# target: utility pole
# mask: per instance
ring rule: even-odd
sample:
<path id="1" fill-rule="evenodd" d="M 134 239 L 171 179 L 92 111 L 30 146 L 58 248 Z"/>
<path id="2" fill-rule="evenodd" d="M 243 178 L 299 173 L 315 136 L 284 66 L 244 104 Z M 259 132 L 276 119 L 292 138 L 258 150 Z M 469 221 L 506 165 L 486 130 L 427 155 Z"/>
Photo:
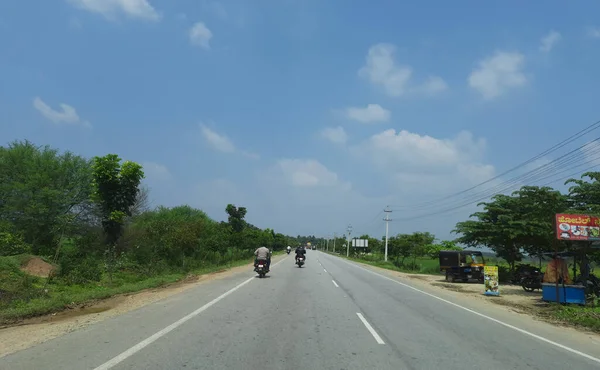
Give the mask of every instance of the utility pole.
<path id="1" fill-rule="evenodd" d="M 347 257 L 349 257 L 350 238 L 350 237 L 352 230 L 352 226 L 350 225 L 348 225 L 347 230 L 348 234 L 347 249 Z"/>
<path id="2" fill-rule="evenodd" d="M 327 253 L 329 251 L 328 246 L 328 244 L 330 237 L 331 236 L 327 235 L 326 245 L 326 249 Z"/>
<path id="3" fill-rule="evenodd" d="M 385 216 L 384 221 L 386 221 L 386 226 L 385 245 L 385 250 L 384 261 L 388 262 L 388 241 L 389 221 L 391 221 L 388 214 L 392 212 L 389 206 L 388 205 L 384 211 L 386 214 L 386 218 Z"/>
<path id="4" fill-rule="evenodd" d="M 334 232 L 333 247 L 333 253 L 335 253 L 335 244 L 337 236 L 337 233 Z"/>

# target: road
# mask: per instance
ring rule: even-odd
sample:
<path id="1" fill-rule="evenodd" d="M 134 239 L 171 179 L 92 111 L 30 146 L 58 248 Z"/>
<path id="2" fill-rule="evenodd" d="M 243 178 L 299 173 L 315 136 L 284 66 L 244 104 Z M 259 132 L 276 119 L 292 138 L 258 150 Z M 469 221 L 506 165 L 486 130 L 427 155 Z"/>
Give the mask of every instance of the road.
<path id="1" fill-rule="evenodd" d="M 484 306 L 466 306 L 454 297 L 445 297 L 412 287 L 409 282 L 393 279 L 384 274 L 318 251 L 308 251 L 306 267 L 297 268 L 291 255 L 274 264 L 269 278 L 259 279 L 250 271 L 205 284 L 123 315 L 109 319 L 0 359 L 0 369 L 92 370 L 157 369 L 333 369 L 338 370 L 363 369 L 529 369 L 552 370 L 600 368 L 600 345 L 564 334 L 561 328 L 525 319 L 519 315 L 491 310 L 487 313 Z"/>

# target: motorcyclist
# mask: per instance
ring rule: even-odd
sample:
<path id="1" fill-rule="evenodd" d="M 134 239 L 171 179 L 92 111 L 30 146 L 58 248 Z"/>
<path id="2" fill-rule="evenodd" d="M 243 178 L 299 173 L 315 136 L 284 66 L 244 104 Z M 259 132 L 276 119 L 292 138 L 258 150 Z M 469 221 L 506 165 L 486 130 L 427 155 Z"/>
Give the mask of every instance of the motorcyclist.
<path id="1" fill-rule="evenodd" d="M 254 252 L 255 256 L 255 266 L 258 266 L 257 265 L 259 260 L 265 260 L 267 263 L 267 272 L 270 271 L 271 258 L 272 252 L 267 248 L 263 246 L 261 247 L 260 247 Z M 255 268 L 256 271 L 256 267 Z"/>
<path id="2" fill-rule="evenodd" d="M 291 247 L 289 246 L 287 246 L 287 253 L 289 254 L 291 251 Z"/>
<path id="3" fill-rule="evenodd" d="M 306 261 L 306 251 L 304 247 L 303 246 L 299 246 L 295 251 L 295 261 L 297 262 L 298 257 L 300 256 L 304 258 Z"/>

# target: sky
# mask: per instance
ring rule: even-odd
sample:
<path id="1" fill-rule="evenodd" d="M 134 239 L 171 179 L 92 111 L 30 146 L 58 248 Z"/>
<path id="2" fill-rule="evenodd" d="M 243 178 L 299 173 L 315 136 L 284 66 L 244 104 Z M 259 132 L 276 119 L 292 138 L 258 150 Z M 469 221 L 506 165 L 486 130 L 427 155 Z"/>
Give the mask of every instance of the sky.
<path id="1" fill-rule="evenodd" d="M 153 205 L 175 206 L 185 204 L 200 208 L 217 220 L 224 220 L 227 203 L 248 207 L 247 220 L 253 224 L 290 235 L 341 236 L 351 224 L 353 235 L 385 235 L 384 207 L 391 206 L 389 234 L 429 231 L 441 239 L 453 238 L 452 228 L 476 210 L 476 203 L 499 190 L 511 177 L 494 177 L 549 148 L 600 118 L 598 98 L 600 91 L 600 4 L 594 1 L 496 2 L 467 1 L 305 0 L 24 0 L 0 2 L 0 144 L 25 139 L 89 157 L 111 153 L 143 165 Z M 565 173 L 555 178 L 536 176 L 515 181 L 513 185 L 548 183 L 561 189 Z M 521 175 L 547 164 L 561 154 L 556 151 L 519 169 Z M 453 197 L 447 197 L 482 183 L 487 183 Z M 582 142 L 595 138 L 589 133 Z M 596 162 L 580 168 L 581 173 Z"/>

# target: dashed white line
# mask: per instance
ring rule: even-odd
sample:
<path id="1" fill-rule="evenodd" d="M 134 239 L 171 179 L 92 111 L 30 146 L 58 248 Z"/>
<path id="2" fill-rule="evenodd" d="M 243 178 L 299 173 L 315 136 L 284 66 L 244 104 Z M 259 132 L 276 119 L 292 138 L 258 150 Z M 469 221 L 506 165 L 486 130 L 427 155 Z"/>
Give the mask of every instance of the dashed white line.
<path id="1" fill-rule="evenodd" d="M 184 317 L 175 322 L 142 341 L 101 365 L 95 368 L 94 370 L 107 370 L 112 368 L 162 337 L 182 325 L 186 322 L 198 315 L 237 290 L 250 282 L 250 281 L 255 280 L 255 276 L 253 276 L 224 293 L 218 297 Z M 285 258 L 271 266 L 274 267 L 285 260 Z"/>
<path id="2" fill-rule="evenodd" d="M 327 273 L 327 270 L 325 268 L 324 271 L 325 272 Z"/>
<path id="3" fill-rule="evenodd" d="M 372 335 L 374 337 L 378 344 L 385 344 L 385 342 L 383 340 L 374 329 L 367 321 L 361 313 L 357 313 L 358 316 L 367 329 Z"/>
<path id="4" fill-rule="evenodd" d="M 341 261 L 347 264 L 363 270 L 367 272 L 385 279 L 423 294 L 471 313 L 521 333 L 572 353 L 598 363 L 600 363 L 600 358 L 594 357 L 588 354 L 553 341 L 541 336 L 522 329 L 494 318 L 442 298 L 409 285 L 370 270 L 355 264 L 346 261 L 340 258 Z"/>
<path id="5" fill-rule="evenodd" d="M 336 288 L 337 286 L 339 289 L 339 285 L 334 281 L 336 280 L 332 280 L 332 281 Z"/>

